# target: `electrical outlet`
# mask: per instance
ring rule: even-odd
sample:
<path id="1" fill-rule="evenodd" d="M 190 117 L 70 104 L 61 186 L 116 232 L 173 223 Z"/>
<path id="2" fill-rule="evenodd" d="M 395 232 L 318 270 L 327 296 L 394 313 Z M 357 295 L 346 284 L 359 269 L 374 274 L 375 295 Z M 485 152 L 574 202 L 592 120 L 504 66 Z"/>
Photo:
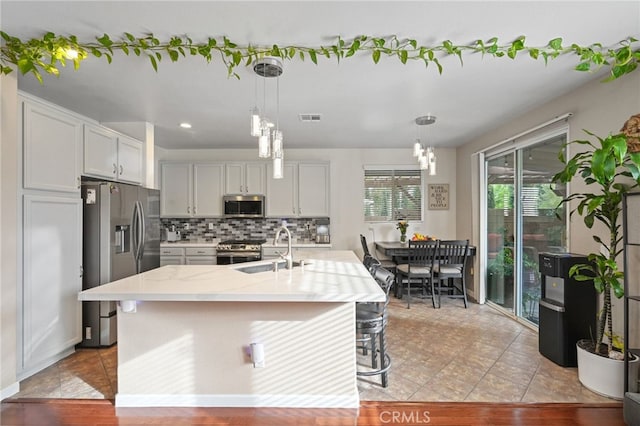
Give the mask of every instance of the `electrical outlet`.
<path id="1" fill-rule="evenodd" d="M 210 222 L 209 224 L 208 222 L 208 230 L 214 230 L 214 224 Z"/>
<path id="2" fill-rule="evenodd" d="M 185 223 L 184 226 L 184 230 L 188 230 L 190 229 L 190 225 L 189 223 Z"/>
<path id="3" fill-rule="evenodd" d="M 92 336 L 92 332 L 91 327 L 85 327 L 85 339 L 87 340 L 91 340 Z"/>

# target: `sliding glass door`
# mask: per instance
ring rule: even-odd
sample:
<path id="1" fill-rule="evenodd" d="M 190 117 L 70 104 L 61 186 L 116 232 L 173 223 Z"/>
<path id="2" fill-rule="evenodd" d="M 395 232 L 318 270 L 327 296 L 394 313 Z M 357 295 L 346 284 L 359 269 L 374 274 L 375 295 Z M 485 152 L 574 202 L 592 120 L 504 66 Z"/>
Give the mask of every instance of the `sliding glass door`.
<path id="1" fill-rule="evenodd" d="M 485 162 L 486 178 L 485 182 L 486 208 L 486 290 L 487 300 L 507 312 L 533 324 L 538 325 L 538 302 L 542 291 L 538 264 L 538 253 L 543 252 L 566 252 L 566 218 L 564 209 L 555 211 L 565 192 L 564 185 L 551 184 L 551 178 L 561 167 L 558 156 L 566 141 L 566 130 L 558 133 L 533 140 L 497 154 L 487 156 Z"/>

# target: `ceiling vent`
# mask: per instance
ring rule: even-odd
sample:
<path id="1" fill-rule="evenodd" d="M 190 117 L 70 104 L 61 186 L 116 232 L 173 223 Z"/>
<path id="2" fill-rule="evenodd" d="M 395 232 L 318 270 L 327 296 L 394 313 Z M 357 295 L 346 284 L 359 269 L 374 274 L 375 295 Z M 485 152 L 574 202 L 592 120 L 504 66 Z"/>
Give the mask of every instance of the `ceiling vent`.
<path id="1" fill-rule="evenodd" d="M 299 114 L 300 121 L 305 122 L 317 122 L 321 121 L 321 114 L 310 114 L 306 113 L 308 114 Z"/>

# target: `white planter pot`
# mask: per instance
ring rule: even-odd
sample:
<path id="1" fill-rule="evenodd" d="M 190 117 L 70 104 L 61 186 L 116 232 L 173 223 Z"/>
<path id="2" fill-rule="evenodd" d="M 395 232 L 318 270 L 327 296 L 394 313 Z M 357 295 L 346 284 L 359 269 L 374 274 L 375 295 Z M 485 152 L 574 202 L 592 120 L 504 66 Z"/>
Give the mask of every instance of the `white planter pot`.
<path id="1" fill-rule="evenodd" d="M 624 362 L 620 360 L 616 360 L 600 356 L 583 349 L 577 344 L 578 375 L 581 383 L 590 390 L 600 395 L 619 400 L 622 400 L 624 396 Z M 637 378 L 640 364 L 640 358 L 637 357 L 629 362 L 630 377 Z M 637 392 L 637 380 L 630 380 L 629 385 L 631 392 Z"/>

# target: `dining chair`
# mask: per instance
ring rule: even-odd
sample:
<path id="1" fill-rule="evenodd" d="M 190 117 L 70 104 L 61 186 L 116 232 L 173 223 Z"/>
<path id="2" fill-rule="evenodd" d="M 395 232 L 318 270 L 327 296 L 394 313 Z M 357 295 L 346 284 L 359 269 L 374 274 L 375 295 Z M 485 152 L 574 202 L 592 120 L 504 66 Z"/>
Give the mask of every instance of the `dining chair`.
<path id="1" fill-rule="evenodd" d="M 364 254 L 363 260 L 366 256 L 370 256 L 376 258 L 380 262 L 381 266 L 389 270 L 390 272 L 395 273 L 396 266 L 395 262 L 389 259 L 379 259 L 372 255 L 370 252 L 366 238 L 364 235 L 360 234 L 360 239 Z"/>
<path id="2" fill-rule="evenodd" d="M 438 261 L 434 267 L 433 274 L 433 279 L 438 282 L 438 309 L 441 305 L 441 294 L 446 291 L 448 297 L 453 298 L 462 298 L 464 302 L 464 307 L 467 308 L 466 285 L 466 264 L 469 248 L 469 240 L 443 240 L 439 242 L 438 257 Z M 461 286 L 459 290 L 455 284 L 455 279 L 460 279 Z M 457 290 L 461 294 L 456 294 Z M 446 281 L 446 285 L 442 284 Z"/>
<path id="3" fill-rule="evenodd" d="M 429 284 L 433 307 L 435 308 L 435 297 L 433 273 L 439 246 L 439 241 L 409 241 L 408 259 L 408 263 L 396 266 L 396 289 L 399 290 L 398 296 L 402 298 L 403 292 L 403 283 L 406 276 L 407 294 L 407 309 L 410 309 L 411 299 L 411 285 L 412 281 L 420 279 L 421 283 L 421 289 L 424 296 L 426 284 Z"/>

